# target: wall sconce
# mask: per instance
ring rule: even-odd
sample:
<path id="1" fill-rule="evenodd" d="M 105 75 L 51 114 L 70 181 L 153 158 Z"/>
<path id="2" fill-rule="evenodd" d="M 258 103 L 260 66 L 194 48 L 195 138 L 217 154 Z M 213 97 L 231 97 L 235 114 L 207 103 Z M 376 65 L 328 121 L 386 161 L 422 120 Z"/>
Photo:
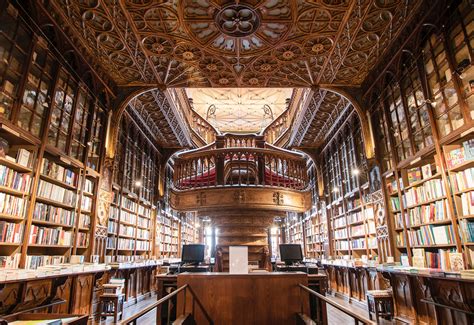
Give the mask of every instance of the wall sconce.
<path id="1" fill-rule="evenodd" d="M 135 181 L 135 186 L 137 187 L 141 187 L 142 186 L 142 182 L 140 180 L 136 180 L 138 181 Z"/>
<path id="2" fill-rule="evenodd" d="M 354 168 L 352 171 L 352 175 L 356 176 L 360 175 L 360 170 L 358 168 Z"/>

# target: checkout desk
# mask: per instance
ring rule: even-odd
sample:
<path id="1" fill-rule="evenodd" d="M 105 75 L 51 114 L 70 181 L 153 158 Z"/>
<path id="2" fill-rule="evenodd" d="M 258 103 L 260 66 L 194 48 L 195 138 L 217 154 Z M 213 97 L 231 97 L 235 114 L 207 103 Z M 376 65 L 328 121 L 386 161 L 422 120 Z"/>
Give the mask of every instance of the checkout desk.
<path id="1" fill-rule="evenodd" d="M 177 288 L 187 284 L 186 295 L 179 293 L 172 309 L 178 311 L 178 315 L 185 313 L 192 313 L 197 324 L 207 324 L 210 317 L 214 324 L 296 324 L 296 314 L 302 311 L 306 314 L 317 318 L 321 324 L 327 324 L 326 305 L 308 299 L 309 295 L 300 289 L 299 284 L 303 284 L 324 295 L 326 291 L 327 277 L 323 274 L 308 274 L 300 272 L 273 272 L 241 274 L 217 273 L 207 272 L 209 273 L 184 273 L 168 275 L 162 274 L 156 276 L 158 287 L 158 299 L 166 295 Z M 167 312 L 161 312 L 162 323 L 166 322 L 163 318 Z M 166 311 L 167 306 L 161 308 Z"/>

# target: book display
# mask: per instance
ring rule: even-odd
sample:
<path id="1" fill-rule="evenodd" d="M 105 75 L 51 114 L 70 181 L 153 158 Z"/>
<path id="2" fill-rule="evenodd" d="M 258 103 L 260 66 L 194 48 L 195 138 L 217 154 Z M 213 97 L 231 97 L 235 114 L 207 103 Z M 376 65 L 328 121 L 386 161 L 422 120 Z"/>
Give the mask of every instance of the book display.
<path id="1" fill-rule="evenodd" d="M 286 218 L 285 233 L 284 232 L 285 238 L 285 243 L 294 244 L 301 244 L 304 249 L 304 235 L 303 231 L 304 227 L 304 222 L 301 215 L 294 213 L 288 213 Z"/>

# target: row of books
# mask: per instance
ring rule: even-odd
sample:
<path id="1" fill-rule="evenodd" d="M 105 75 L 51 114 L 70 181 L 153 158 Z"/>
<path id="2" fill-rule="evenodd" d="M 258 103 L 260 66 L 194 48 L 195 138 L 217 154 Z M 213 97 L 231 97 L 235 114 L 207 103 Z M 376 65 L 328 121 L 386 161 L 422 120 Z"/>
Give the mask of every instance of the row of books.
<path id="1" fill-rule="evenodd" d="M 73 191 L 54 184 L 48 182 L 43 180 L 40 180 L 38 188 L 38 196 L 44 198 L 48 199 L 74 207 L 76 202 L 76 193 Z"/>
<path id="2" fill-rule="evenodd" d="M 348 250 L 349 248 L 349 241 L 345 240 L 343 241 L 337 241 L 335 242 L 335 246 L 336 250 Z"/>
<path id="3" fill-rule="evenodd" d="M 113 234 L 117 234 L 118 227 L 118 223 L 116 221 L 112 220 L 109 219 L 108 224 L 108 233 Z"/>
<path id="4" fill-rule="evenodd" d="M 80 247 L 87 247 L 89 242 L 89 237 L 87 233 L 79 232 L 77 234 L 77 246 Z"/>
<path id="5" fill-rule="evenodd" d="M 22 238 L 23 229 L 24 225 L 19 223 L 12 223 L 4 221 L 0 221 L 0 242 L 3 243 L 20 243 Z"/>
<path id="6" fill-rule="evenodd" d="M 445 245 L 455 244 L 453 229 L 452 225 L 440 226 L 435 226 L 431 225 L 429 226 L 422 226 L 417 230 L 408 230 L 408 236 L 410 241 L 410 245 L 415 246 Z"/>
<path id="7" fill-rule="evenodd" d="M 26 260 L 26 268 L 29 269 L 36 269 L 39 267 L 49 265 L 56 265 L 61 264 L 65 262 L 65 256 L 60 255 L 60 256 L 35 255 L 27 255 Z"/>
<path id="8" fill-rule="evenodd" d="M 452 177 L 454 184 L 454 189 L 456 192 L 463 191 L 469 189 L 474 189 L 474 167 L 472 168 L 466 169 L 462 171 L 455 173 Z"/>
<path id="9" fill-rule="evenodd" d="M 150 227 L 150 219 L 145 218 L 141 217 L 139 217 L 137 222 L 138 226 L 146 228 Z"/>
<path id="10" fill-rule="evenodd" d="M 146 251 L 150 250 L 150 242 L 148 241 L 137 240 L 136 243 L 136 249 L 142 251 Z"/>
<path id="11" fill-rule="evenodd" d="M 172 229 L 168 227 L 161 227 L 161 231 L 159 231 L 163 234 L 164 234 L 172 236 L 178 236 L 178 230 L 176 229 Z"/>
<path id="12" fill-rule="evenodd" d="M 119 228 L 119 234 L 122 235 L 133 237 L 135 237 L 135 232 L 136 228 L 132 226 L 122 225 Z"/>
<path id="13" fill-rule="evenodd" d="M 131 224 L 135 224 L 137 219 L 137 218 L 136 214 L 128 212 L 129 211 L 122 210 L 120 214 L 120 221 L 123 221 Z"/>
<path id="14" fill-rule="evenodd" d="M 333 219 L 333 223 L 335 228 L 343 227 L 346 226 L 346 220 L 345 216 L 344 216 L 337 218 Z"/>
<path id="15" fill-rule="evenodd" d="M 26 199 L 12 195 L 7 194 L 0 191 L 0 214 L 8 215 L 10 216 L 23 218 L 26 209 L 27 203 Z"/>
<path id="16" fill-rule="evenodd" d="M 177 253 L 178 249 L 178 245 L 176 244 L 164 243 L 160 243 L 160 252 L 168 252 Z"/>
<path id="17" fill-rule="evenodd" d="M 134 201 L 124 196 L 122 196 L 122 201 L 121 203 L 122 207 L 132 211 L 136 211 L 136 209 L 137 203 Z"/>
<path id="18" fill-rule="evenodd" d="M 86 178 L 84 185 L 84 191 L 88 193 L 94 193 L 94 185 L 93 181 L 90 181 L 92 180 Z"/>
<path id="19" fill-rule="evenodd" d="M 109 249 L 116 249 L 116 238 L 114 237 L 108 237 L 107 239 L 106 248 Z"/>
<path id="20" fill-rule="evenodd" d="M 352 226 L 351 229 L 351 236 L 361 236 L 365 235 L 365 225 L 361 224 L 363 225 Z"/>
<path id="21" fill-rule="evenodd" d="M 363 221 L 363 215 L 361 211 L 357 211 L 359 212 L 354 212 L 349 214 L 348 216 L 349 224 L 350 224 Z"/>
<path id="22" fill-rule="evenodd" d="M 25 192 L 29 191 L 31 182 L 31 175 L 27 173 L 21 173 L 14 170 L 3 165 L 0 165 L 0 186 L 7 187 L 18 191 Z"/>
<path id="23" fill-rule="evenodd" d="M 160 241 L 164 243 L 168 243 L 177 244 L 178 239 L 177 237 L 173 237 L 168 235 L 161 235 Z"/>
<path id="24" fill-rule="evenodd" d="M 433 176 L 433 171 L 434 173 L 436 169 L 435 165 L 428 164 L 420 167 L 415 167 L 408 170 L 407 171 L 407 175 L 408 185 L 411 185 L 424 179 L 427 179 Z"/>
<path id="25" fill-rule="evenodd" d="M 145 239 L 146 240 L 150 239 L 150 231 L 145 229 L 137 229 L 137 238 L 141 239 Z"/>
<path id="26" fill-rule="evenodd" d="M 347 228 L 343 228 L 334 231 L 334 237 L 336 240 L 339 239 L 346 239 L 348 237 Z"/>
<path id="27" fill-rule="evenodd" d="M 129 250 L 134 250 L 136 241 L 134 239 L 120 238 L 118 240 L 118 249 Z"/>
<path id="28" fill-rule="evenodd" d="M 465 242 L 474 243 L 474 220 L 467 220 L 465 219 L 460 221 L 461 233 L 462 239 L 463 237 L 463 242 Z"/>
<path id="29" fill-rule="evenodd" d="M 63 230 L 61 227 L 55 228 L 39 227 L 35 225 L 32 225 L 31 230 L 29 241 L 30 244 L 51 245 L 69 246 L 72 244 L 73 232 Z"/>
<path id="30" fill-rule="evenodd" d="M 445 154 L 446 160 L 447 165 L 449 169 L 451 169 L 466 162 L 466 161 L 470 161 L 474 160 L 474 138 L 469 140 L 465 141 L 459 146 L 456 145 L 452 146 L 446 146 L 448 150 Z"/>
<path id="31" fill-rule="evenodd" d="M 470 191 L 472 192 L 463 193 L 460 198 L 461 202 L 461 207 L 463 217 L 464 216 L 474 215 L 474 191 Z"/>
<path id="32" fill-rule="evenodd" d="M 91 220 L 90 216 L 85 214 L 81 214 L 79 218 L 79 228 L 82 228 L 89 229 L 91 224 Z"/>
<path id="33" fill-rule="evenodd" d="M 459 271 L 464 269 L 464 264 L 463 260 L 462 253 L 456 253 L 454 249 L 440 249 L 436 252 L 428 251 L 423 250 L 425 249 L 413 249 L 412 263 L 414 267 L 440 269 L 444 271 Z"/>
<path id="34" fill-rule="evenodd" d="M 87 212 L 91 212 L 92 208 L 92 199 L 91 197 L 83 196 L 81 199 L 81 210 Z"/>
<path id="35" fill-rule="evenodd" d="M 27 149 L 21 148 L 16 151 L 16 155 L 14 157 L 10 155 L 5 155 L 7 156 L 3 157 L 4 159 L 9 161 L 20 165 L 25 167 L 30 168 L 32 164 L 33 156 L 32 152 L 28 151 Z M 2 142 L 7 140 L 2 138 Z"/>
<path id="36" fill-rule="evenodd" d="M 119 216 L 119 211 L 120 211 L 118 207 L 111 205 L 109 209 L 109 220 L 118 220 Z"/>
<path id="37" fill-rule="evenodd" d="M 138 214 L 145 217 L 150 219 L 152 214 L 152 210 L 149 208 L 145 207 L 141 205 L 139 205 L 138 208 Z"/>
<path id="38" fill-rule="evenodd" d="M 71 186 L 77 186 L 78 175 L 73 171 L 62 166 L 46 158 L 43 158 L 42 163 L 41 170 L 41 174 L 52 178 L 65 183 Z"/>
<path id="39" fill-rule="evenodd" d="M 0 268 L 4 268 L 15 269 L 19 267 L 19 265 L 21 254 L 17 253 L 16 253 L 9 256 L 0 256 Z"/>
<path id="40" fill-rule="evenodd" d="M 428 223 L 447 220 L 450 218 L 450 214 L 449 209 L 447 205 L 447 200 L 441 200 L 429 204 L 429 205 L 418 206 L 413 208 L 408 211 L 407 225 L 413 226 Z"/>
<path id="41" fill-rule="evenodd" d="M 41 203 L 37 202 L 35 205 L 33 216 L 33 219 L 38 220 L 56 223 L 60 224 L 65 225 L 73 226 L 75 218 L 75 211 L 70 210 Z"/>
<path id="42" fill-rule="evenodd" d="M 434 179 L 426 182 L 419 186 L 414 187 L 410 188 L 403 194 L 403 198 L 405 207 L 409 207 L 414 205 L 419 204 L 445 196 L 446 192 L 443 185 L 442 180 L 438 179 Z"/>

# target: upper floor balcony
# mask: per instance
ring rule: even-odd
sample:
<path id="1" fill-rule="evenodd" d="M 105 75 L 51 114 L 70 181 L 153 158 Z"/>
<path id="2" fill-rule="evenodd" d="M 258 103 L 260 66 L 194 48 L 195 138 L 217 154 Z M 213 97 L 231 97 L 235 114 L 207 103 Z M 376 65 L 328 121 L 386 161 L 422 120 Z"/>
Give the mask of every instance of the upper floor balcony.
<path id="1" fill-rule="evenodd" d="M 271 209 L 300 212 L 305 211 L 310 204 L 309 189 L 309 180 L 307 168 L 308 158 L 303 154 L 282 149 L 266 143 L 263 136 L 253 135 L 226 134 L 217 136 L 215 142 L 209 145 L 198 149 L 176 154 L 173 159 L 174 165 L 173 183 L 171 203 L 176 210 L 190 210 L 198 208 L 218 208 L 242 205 L 246 208 L 261 209 Z"/>

